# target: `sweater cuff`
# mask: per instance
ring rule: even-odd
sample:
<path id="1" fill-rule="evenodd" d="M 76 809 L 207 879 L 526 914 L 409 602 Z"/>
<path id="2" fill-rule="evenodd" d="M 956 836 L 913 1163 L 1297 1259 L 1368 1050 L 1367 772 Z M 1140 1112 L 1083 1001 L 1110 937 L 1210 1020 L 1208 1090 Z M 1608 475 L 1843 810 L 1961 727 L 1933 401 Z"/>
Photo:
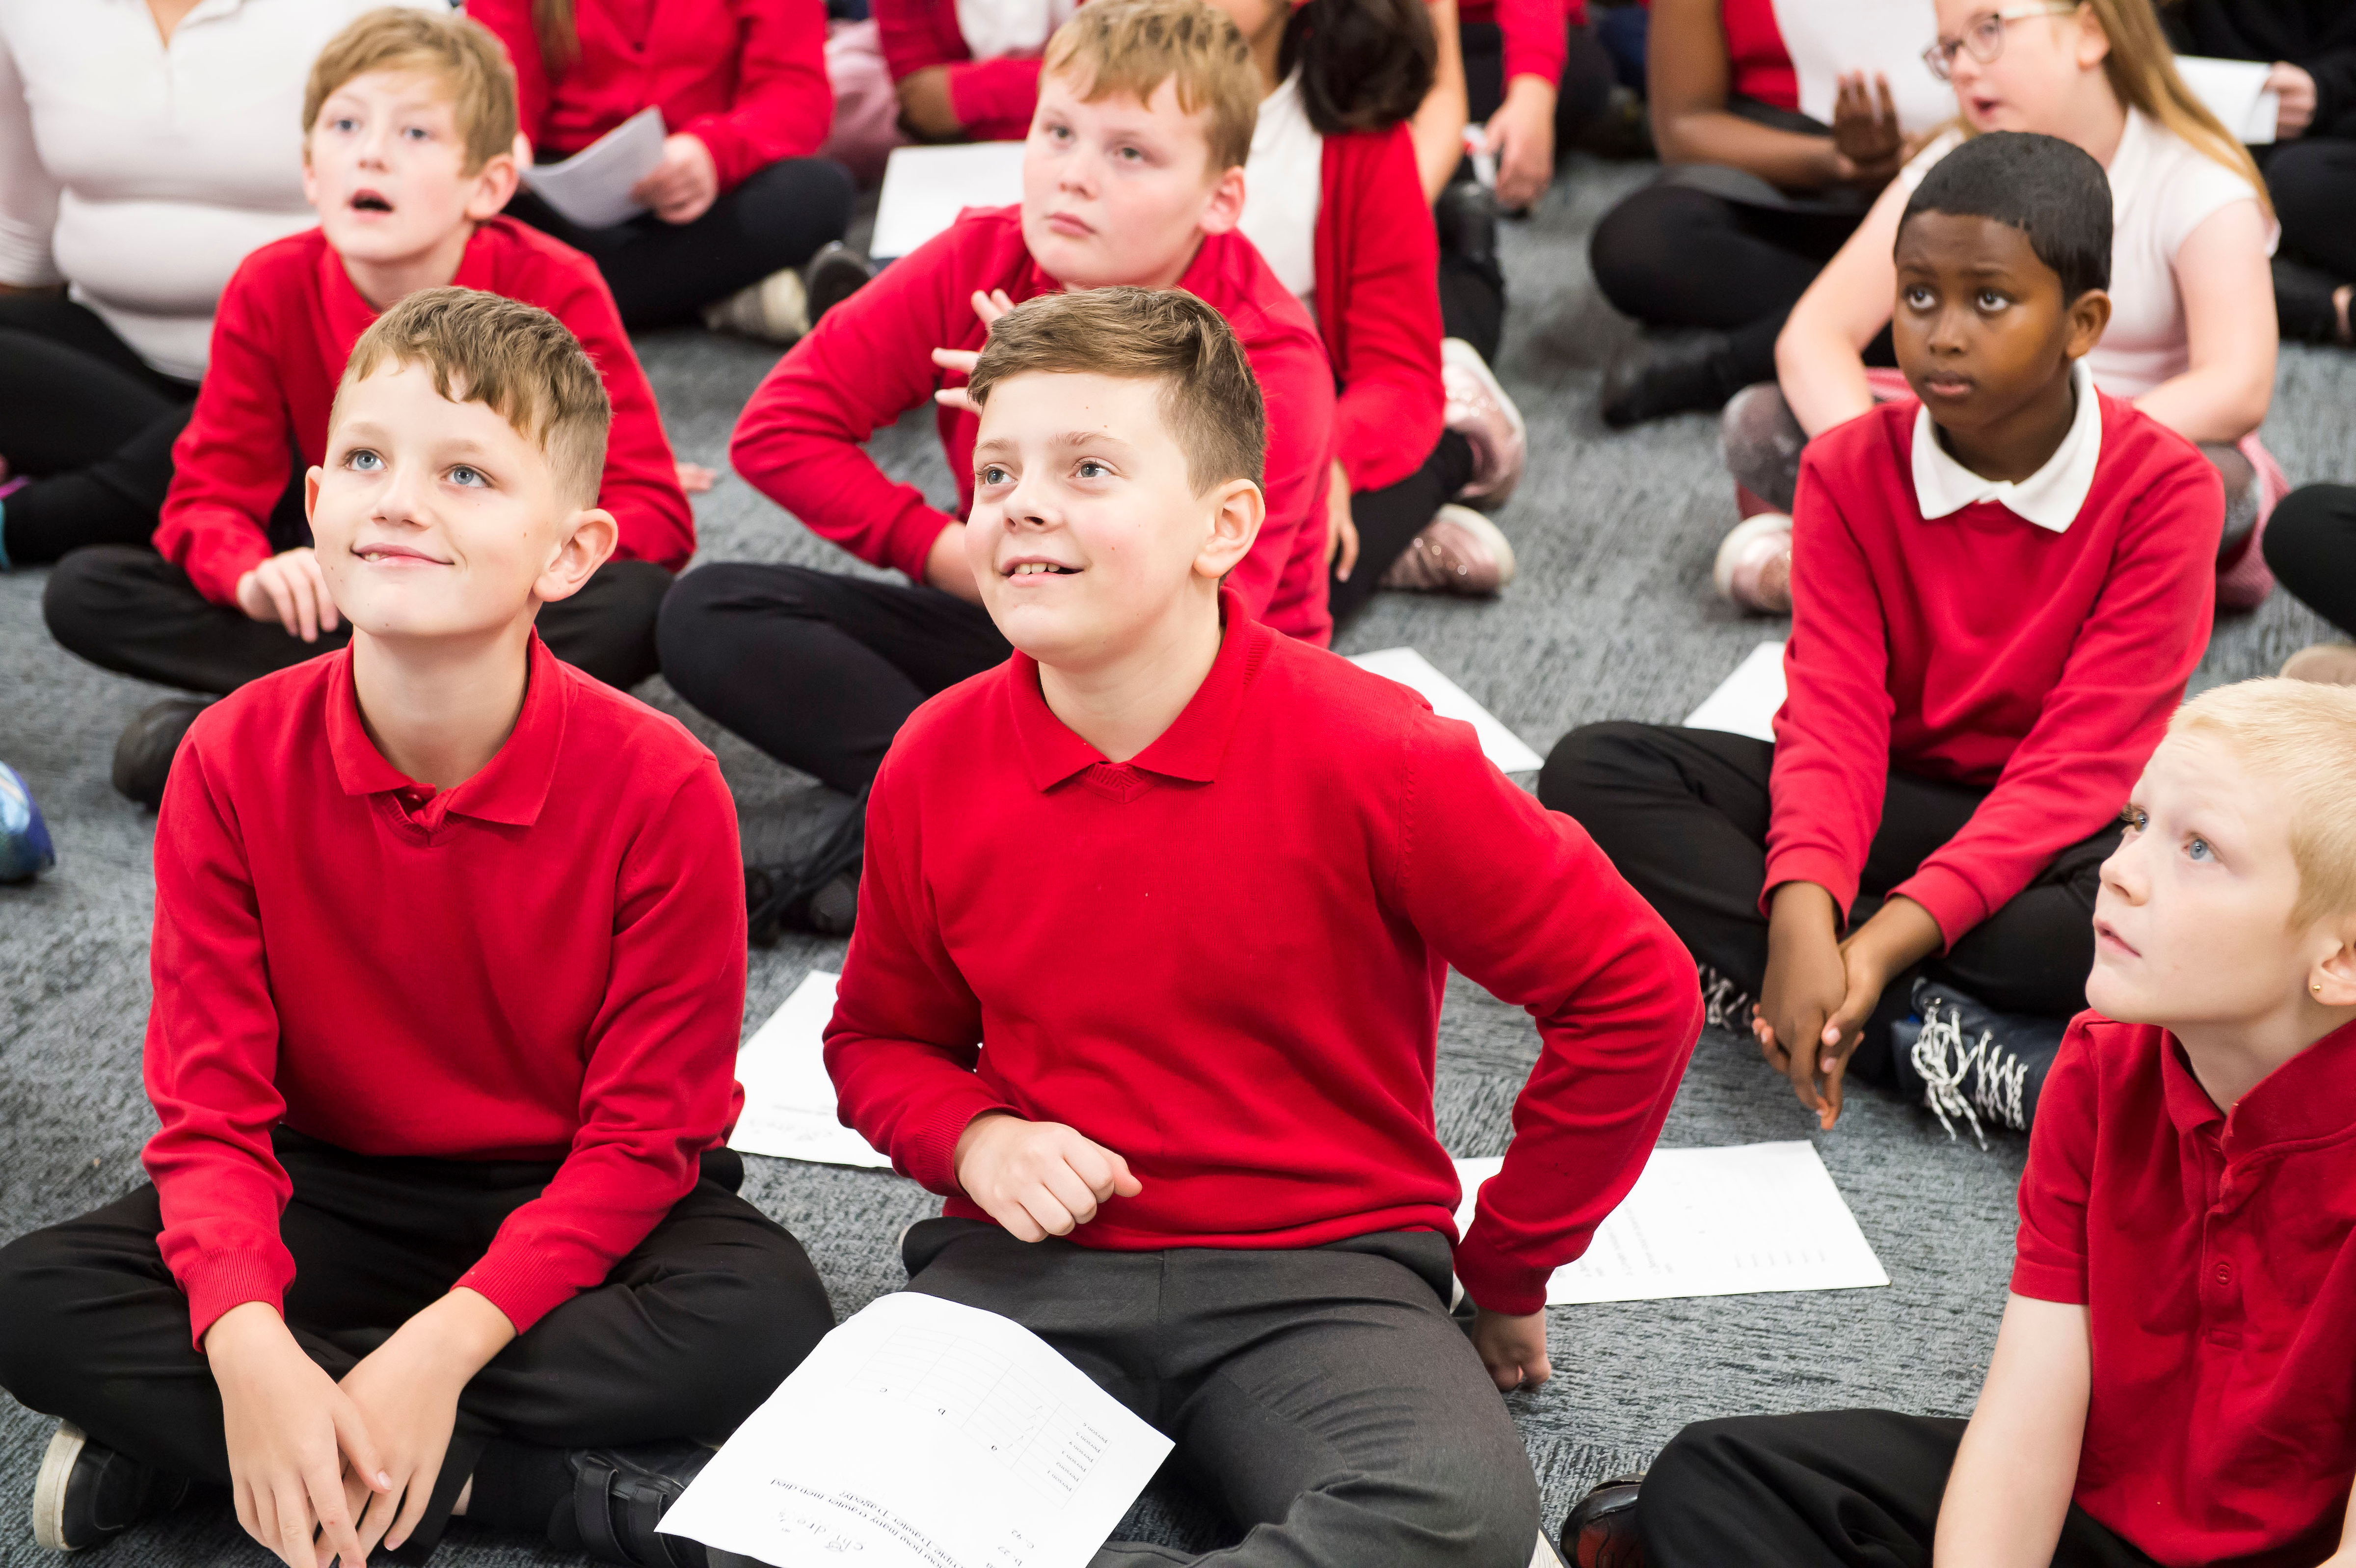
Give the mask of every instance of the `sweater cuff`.
<path id="1" fill-rule="evenodd" d="M 979 1116 L 989 1112 L 1004 1112 L 1020 1116 L 1021 1111 L 990 1092 L 978 1079 L 967 1074 L 967 1082 L 947 1092 L 899 1147 L 891 1151 L 902 1171 L 928 1190 L 944 1195 L 956 1195 L 962 1190 L 955 1178 L 954 1160 L 956 1147 L 965 1129 Z"/>
<path id="2" fill-rule="evenodd" d="M 522 1246 L 503 1246 L 496 1243 L 482 1258 L 454 1283 L 452 1288 L 463 1285 L 483 1296 L 509 1317 L 518 1336 L 525 1333 L 548 1313 L 579 1294 L 579 1286 L 552 1262 Z"/>
<path id="3" fill-rule="evenodd" d="M 1470 1232 L 1455 1248 L 1453 1265 L 1457 1276 L 1477 1307 L 1505 1316 L 1525 1316 L 1544 1309 L 1552 1269 L 1529 1269 L 1487 1243 L 1478 1220 Z"/>
<path id="4" fill-rule="evenodd" d="M 916 584 L 926 585 L 926 571 L 931 549 L 944 530 L 958 520 L 919 501 L 912 502 L 890 526 L 884 540 L 883 560 L 876 563 L 899 571 Z"/>
<path id="5" fill-rule="evenodd" d="M 693 135 L 703 144 L 713 161 L 719 193 L 724 194 L 732 190 L 759 166 L 741 133 L 722 113 L 701 116 L 680 129 L 679 133 Z"/>
<path id="6" fill-rule="evenodd" d="M 1858 872 L 1827 850 L 1800 846 L 1770 853 L 1758 907 L 1763 916 L 1772 912 L 1772 896 L 1782 884 L 1799 881 L 1814 882 L 1826 889 L 1834 896 L 1844 927 L 1858 893 Z"/>
<path id="7" fill-rule="evenodd" d="M 1944 947 L 1951 948 L 1962 936 L 1987 917 L 1988 911 L 1977 890 L 1955 870 L 1934 861 L 1921 866 L 1915 874 L 1891 890 L 1890 897 L 1903 896 L 1922 906 L 1939 925 Z"/>
<path id="8" fill-rule="evenodd" d="M 193 537 L 180 564 L 197 591 L 209 603 L 226 607 L 235 606 L 238 583 L 243 575 L 272 557 L 267 537 L 242 525 L 224 528 L 217 524 L 204 528 Z"/>
<path id="9" fill-rule="evenodd" d="M 252 1301 L 263 1302 L 283 1314 L 284 1291 L 294 1275 L 293 1260 L 283 1248 L 211 1253 L 200 1256 L 178 1281 L 188 1302 L 192 1348 L 201 1354 L 205 1336 L 219 1318 L 231 1309 Z"/>

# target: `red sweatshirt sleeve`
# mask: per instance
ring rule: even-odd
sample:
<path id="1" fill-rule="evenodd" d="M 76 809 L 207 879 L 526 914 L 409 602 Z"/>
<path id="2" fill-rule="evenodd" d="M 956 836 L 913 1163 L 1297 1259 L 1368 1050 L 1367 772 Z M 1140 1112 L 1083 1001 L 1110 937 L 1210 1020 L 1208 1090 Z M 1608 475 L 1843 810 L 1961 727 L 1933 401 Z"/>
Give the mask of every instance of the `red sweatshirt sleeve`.
<path id="1" fill-rule="evenodd" d="M 1344 318 L 1325 334 L 1341 386 L 1335 414 L 1337 456 L 1354 491 L 1375 490 L 1397 483 L 1419 467 L 1440 437 L 1445 414 L 1439 346 L 1443 334 L 1437 285 L 1438 241 L 1418 174 L 1412 140 L 1404 123 L 1386 132 L 1328 137 L 1324 155 L 1333 171 L 1319 214 L 1318 249 L 1322 257 L 1349 258 L 1352 272 L 1337 286 L 1321 282 L 1320 298 L 1344 301 Z"/>
<path id="2" fill-rule="evenodd" d="M 275 288 L 251 257 L 225 288 L 214 323 L 209 363 L 188 422 L 173 446 L 174 471 L 153 542 L 159 554 L 186 571 L 199 593 L 215 604 L 232 604 L 240 578 L 273 554 L 265 525 L 287 483 L 295 453 L 290 441 L 294 419 L 276 367 L 282 357 L 305 351 L 272 307 L 277 302 L 293 310 L 294 293 Z"/>
<path id="3" fill-rule="evenodd" d="M 949 65 L 947 83 L 951 110 L 972 141 L 1021 140 L 1027 136 L 1036 110 L 1041 61 L 1037 57 L 1007 57 Z"/>
<path id="4" fill-rule="evenodd" d="M 1568 54 L 1567 29 L 1574 22 L 1585 22 L 1585 0 L 1497 0 L 1497 21 L 1504 40 L 1504 76 L 1508 88 L 1515 76 L 1537 76 L 1553 86 L 1558 86 Z"/>
<path id="5" fill-rule="evenodd" d="M 466 16 L 489 29 L 504 46 L 515 74 L 519 130 L 537 148 L 545 139 L 552 95 L 550 80 L 531 18 L 531 0 L 470 0 L 466 8 Z"/>
<path id="6" fill-rule="evenodd" d="M 1312 331 L 1274 331 L 1267 316 L 1253 321 L 1253 310 L 1227 310 L 1228 321 L 1243 340 L 1267 409 L 1268 444 L 1262 480 L 1266 515 L 1251 551 L 1226 579 L 1255 619 L 1266 619 L 1270 604 L 1305 549 L 1316 554 L 1315 570 L 1322 577 L 1330 469 L 1335 452 L 1335 397 L 1333 373 L 1322 343 Z M 1288 293 L 1277 304 L 1292 312 L 1300 308 Z"/>
<path id="7" fill-rule="evenodd" d="M 825 68 L 826 12 L 820 0 L 732 0 L 738 55 L 734 99 L 726 112 L 701 116 L 672 129 L 699 137 L 712 153 L 723 191 L 732 188 L 759 169 L 782 158 L 812 155 L 826 140 L 832 116 L 832 91 Z"/>
<path id="8" fill-rule="evenodd" d="M 1406 763 L 1398 873 L 1402 906 L 1431 947 L 1476 985 L 1530 1011 L 1542 1037 L 1541 1054 L 1512 1113 L 1515 1134 L 1500 1174 L 1482 1187 L 1473 1224 L 1455 1251 L 1455 1270 L 1478 1306 L 1515 1316 L 1541 1309 L 1552 1270 L 1584 1253 L 1597 1226 L 1633 1187 L 1656 1141 L 1704 1019 L 1695 967 L 1683 944 L 1569 816 L 1546 810 L 1486 761 L 1469 726 L 1433 720 Z"/>
<path id="9" fill-rule="evenodd" d="M 620 866 L 607 990 L 585 1041 L 579 1128 L 558 1173 L 540 1195 L 510 1212 L 482 1258 L 457 1281 L 493 1301 L 521 1333 L 577 1293 L 598 1285 L 698 1179 L 700 1155 L 722 1142 L 732 1109 L 745 987 L 745 915 L 738 832 L 733 799 L 708 755 L 682 783 L 664 811 L 651 816 Z"/>
<path id="10" fill-rule="evenodd" d="M 1994 788 L 1962 828 L 1891 892 L 1915 900 L 1933 915 L 1949 946 L 2023 890 L 2059 851 L 2099 830 L 2124 805 L 2208 645 L 2213 611 L 2214 559 L 2222 508 L 2222 481 L 2210 464 L 2187 463 L 2171 467 L 2132 507 L 2102 592 L 2029 731 L 2014 749 Z"/>
<path id="11" fill-rule="evenodd" d="M 957 280 L 979 276 L 959 268 L 958 249 L 968 238 L 965 225 L 955 225 L 883 271 L 873 281 L 828 313 L 818 327 L 787 353 L 748 401 L 732 439 L 731 460 L 742 476 L 817 533 L 873 565 L 893 568 L 921 583 L 927 552 L 942 529 L 956 520 L 929 505 L 916 485 L 891 482 L 863 446 L 874 430 L 927 400 L 939 382 L 929 355 L 934 347 L 960 347 L 980 326 Z M 950 320 L 951 294 L 971 333 Z"/>

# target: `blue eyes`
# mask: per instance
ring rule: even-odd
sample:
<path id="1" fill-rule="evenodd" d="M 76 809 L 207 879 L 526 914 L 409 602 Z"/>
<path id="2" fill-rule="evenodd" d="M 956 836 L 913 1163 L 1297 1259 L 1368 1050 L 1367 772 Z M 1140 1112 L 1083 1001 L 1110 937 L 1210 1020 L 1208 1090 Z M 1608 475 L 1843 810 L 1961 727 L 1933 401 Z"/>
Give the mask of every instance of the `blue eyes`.
<path id="1" fill-rule="evenodd" d="M 2196 862 L 2213 862 L 2216 857 L 2213 847 L 2201 836 L 2192 835 L 2186 838 L 2185 852 L 2188 859 Z M 2120 819 L 2126 833 L 2131 835 L 2139 833 L 2149 827 L 2148 814 L 2131 805 L 2122 809 Z"/>
<path id="2" fill-rule="evenodd" d="M 2213 851 L 2209 844 L 2203 839 L 2196 836 L 2189 840 L 2187 850 L 2188 858 L 2197 861 L 2213 859 Z"/>
<path id="3" fill-rule="evenodd" d="M 979 476 L 984 485 L 995 485 L 1008 482 L 1011 477 L 1004 468 L 995 465 L 988 465 L 983 468 Z"/>
<path id="4" fill-rule="evenodd" d="M 1110 474 L 1109 467 L 1095 460 L 1085 460 L 1077 467 L 1082 477 L 1099 477 Z"/>
<path id="5" fill-rule="evenodd" d="M 450 471 L 449 477 L 453 483 L 466 486 L 488 486 L 488 479 L 478 471 L 467 465 L 458 465 Z"/>
<path id="6" fill-rule="evenodd" d="M 352 452 L 346 460 L 346 466 L 357 472 L 370 473 L 382 471 L 383 460 L 374 452 L 362 449 Z"/>

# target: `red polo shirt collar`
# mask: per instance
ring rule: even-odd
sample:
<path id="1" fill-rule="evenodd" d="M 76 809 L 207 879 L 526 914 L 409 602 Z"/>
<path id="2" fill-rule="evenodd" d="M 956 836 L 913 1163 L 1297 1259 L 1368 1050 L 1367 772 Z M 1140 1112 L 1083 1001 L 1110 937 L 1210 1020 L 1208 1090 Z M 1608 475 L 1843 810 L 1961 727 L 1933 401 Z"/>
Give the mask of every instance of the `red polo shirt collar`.
<path id="1" fill-rule="evenodd" d="M 328 742 L 338 782 L 348 795 L 397 795 L 412 814 L 422 805 L 429 830 L 452 813 L 479 820 L 528 827 L 536 822 L 550 788 L 563 738 L 568 689 L 554 669 L 555 660 L 535 632 L 530 638 L 526 695 L 514 729 L 490 762 L 476 774 L 449 790 L 436 791 L 404 775 L 382 756 L 366 732 L 358 709 L 348 647 L 328 656 L 335 662 L 326 710 Z"/>
<path id="2" fill-rule="evenodd" d="M 2322 1038 L 2266 1076 L 2227 1113 L 2217 1107 L 2190 1069 L 2180 1043 L 2170 1034 L 2161 1055 L 2163 1091 L 2169 1116 L 2181 1134 L 2195 1135 L 2217 1122 L 2223 1125 L 2212 1130 L 2222 1156 L 2230 1161 L 2266 1147 L 2340 1136 L 2356 1122 L 2356 1021 Z"/>
<path id="3" fill-rule="evenodd" d="M 1268 641 L 1276 635 L 1251 619 L 1234 592 L 1222 587 L 1219 599 L 1224 628 L 1220 650 L 1205 680 L 1169 728 L 1126 765 L 1165 777 L 1196 783 L 1215 780 L 1250 686 L 1264 661 Z M 1096 765 L 1115 765 L 1055 716 L 1043 696 L 1037 662 L 1019 650 L 1012 655 L 1008 691 L 1013 724 L 1032 785 L 1044 792 Z"/>

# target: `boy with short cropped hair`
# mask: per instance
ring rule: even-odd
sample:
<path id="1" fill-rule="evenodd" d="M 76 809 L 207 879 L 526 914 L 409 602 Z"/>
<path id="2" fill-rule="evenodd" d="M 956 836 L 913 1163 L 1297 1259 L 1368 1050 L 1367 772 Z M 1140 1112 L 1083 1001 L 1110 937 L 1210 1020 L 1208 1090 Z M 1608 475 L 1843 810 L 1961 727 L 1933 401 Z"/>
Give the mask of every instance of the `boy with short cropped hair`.
<path id="1" fill-rule="evenodd" d="M 790 566 L 733 562 L 686 575 L 664 605 L 659 641 L 666 677 L 683 698 L 773 756 L 854 797 L 867 786 L 899 726 L 926 697 L 1003 660 L 1009 648 L 981 605 L 962 547 L 975 421 L 959 388 L 994 316 L 1038 293 L 1114 285 L 1179 286 L 1211 303 L 1235 329 L 1268 399 L 1267 521 L 1232 580 L 1248 612 L 1280 631 L 1322 645 L 1332 632 L 1326 603 L 1325 508 L 1333 436 L 1334 381 L 1314 324 L 1237 228 L 1260 89 L 1248 47 L 1226 16 L 1199 0 L 1091 0 L 1050 43 L 1017 208 L 971 210 L 836 309 L 776 368 L 741 416 L 731 452 L 739 472 L 821 537 L 909 581 L 888 582 Z M 873 430 L 931 398 L 959 497 L 956 517 L 930 506 L 916 485 L 892 483 L 862 446 Z M 851 902 L 846 876 L 835 900 L 846 924 Z M 802 878 L 815 888 L 832 873 L 821 865 Z"/>
<path id="2" fill-rule="evenodd" d="M 1655 1463 L 1632 1511 L 1590 1523 L 1581 1551 L 1641 1544 L 1642 1555 L 1602 1558 L 1633 1568 L 1923 1563 L 1991 1563 L 2115 1568 L 2157 1563 L 2356 1564 L 2356 690 L 2272 678 L 2210 691 L 2180 709 L 2132 792 L 2122 845 L 2103 866 L 2087 1012 L 2074 1022 L 2046 1086 L 2019 1197 L 2020 1226 L 2010 1296 L 1971 1423 L 1869 1410 L 1724 1420 L 1689 1425 Z"/>
<path id="3" fill-rule="evenodd" d="M 693 522 L 651 394 L 597 269 L 583 255 L 498 213 L 515 187 L 515 79 L 497 39 L 457 15 L 387 8 L 363 16 L 325 47 L 305 92 L 305 183 L 320 227 L 258 249 L 241 265 L 221 297 L 208 370 L 189 423 L 174 448 L 174 472 L 152 550 L 114 545 L 74 552 L 50 575 L 43 608 L 51 631 L 65 646 L 107 668 L 195 692 L 216 694 L 341 645 L 348 635 L 304 528 L 302 474 L 322 461 L 330 404 L 353 345 L 379 313 L 417 290 L 453 283 L 541 305 L 565 323 L 598 365 L 615 411 L 599 496 L 620 528 L 616 555 L 566 603 L 550 606 L 541 630 L 556 656 L 624 688 L 654 673 L 653 617 L 670 576 L 694 550 Z M 114 759 L 117 788 L 153 807 L 180 740 L 203 701 L 177 699 L 151 707 L 125 731 Z"/>
<path id="4" fill-rule="evenodd" d="M 2068 142 L 2001 132 L 1971 139 L 1925 177 L 1898 230 L 1895 354 L 1920 401 L 1885 404 L 1810 444 L 1795 513 L 1794 617 L 1775 741 L 1631 722 L 1586 726 L 1558 742 L 1538 784 L 1540 799 L 1578 816 L 1702 964 L 1715 1019 L 1751 1031 L 1826 1128 L 1837 1117 L 1846 1072 L 1875 1082 L 1912 1067 L 1985 1114 L 2024 1112 L 2034 1097 L 1991 1091 L 2041 1072 L 1994 1020 L 1987 1047 L 1934 1061 L 1943 1035 L 1893 1064 L 1890 1033 L 1923 976 L 1995 1013 L 2061 1020 L 2081 1009 L 2098 867 L 2116 841 L 2115 810 L 2207 645 L 2223 500 L 2214 469 L 2180 436 L 2094 389 L 2082 361 L 2107 324 L 2111 205 L 2101 166 Z"/>
<path id="5" fill-rule="evenodd" d="M 743 1162 L 723 1144 L 741 1097 L 732 1079 L 744 1002 L 743 909 L 734 806 L 712 756 L 675 722 L 556 659 L 533 630 L 538 611 L 580 592 L 613 552 L 619 525 L 597 502 L 610 407 L 597 368 L 554 316 L 490 293 L 445 287 L 412 293 L 363 333 L 334 402 L 324 460 L 305 479 L 318 569 L 352 629 L 348 647 L 252 682 L 198 718 L 159 815 L 146 1086 L 162 1125 L 144 1154 L 153 1185 L 0 1251 L 0 1385 L 60 1421 L 34 1489 L 35 1535 L 53 1549 L 86 1547 L 177 1503 L 197 1480 L 231 1488 L 241 1523 L 293 1568 L 359 1567 L 378 1544 L 420 1561 L 454 1512 L 620 1563 L 704 1568 L 701 1551 L 652 1533 L 662 1510 L 724 1436 L 832 1326 L 825 1292 L 795 1240 L 735 1194 Z"/>
<path id="6" fill-rule="evenodd" d="M 825 1048 L 845 1120 L 948 1204 L 902 1241 L 913 1288 L 1009 1316 L 1043 1335 L 1177 1445 L 1248 1535 L 1217 1562 L 1526 1568 L 1538 1499 L 1523 1445 L 1495 1392 L 1546 1380 L 1545 1285 L 1633 1183 L 1657 1136 L 1701 1020 L 1690 961 L 1572 821 L 1543 810 L 1485 760 L 1469 726 L 1435 717 L 1415 694 L 1256 621 L 1230 581 L 1261 525 L 1261 403 L 1248 363 L 1220 314 L 1187 293 L 1113 288 L 1035 298 L 996 322 L 967 393 L 980 411 L 965 561 L 1013 656 L 925 705 L 902 731 L 874 783 L 859 915 Z M 1436 1024 L 1449 965 L 1534 1014 L 1544 1047 L 1515 1114 L 1516 1137 L 1462 1239 L 1452 1224 L 1460 1188 L 1432 1121 Z M 1107 1546 L 1099 1564 L 1190 1557 L 1126 1541 Z M 1477 1308 L 1470 1341 L 1450 1317 L 1453 1273 Z"/>

